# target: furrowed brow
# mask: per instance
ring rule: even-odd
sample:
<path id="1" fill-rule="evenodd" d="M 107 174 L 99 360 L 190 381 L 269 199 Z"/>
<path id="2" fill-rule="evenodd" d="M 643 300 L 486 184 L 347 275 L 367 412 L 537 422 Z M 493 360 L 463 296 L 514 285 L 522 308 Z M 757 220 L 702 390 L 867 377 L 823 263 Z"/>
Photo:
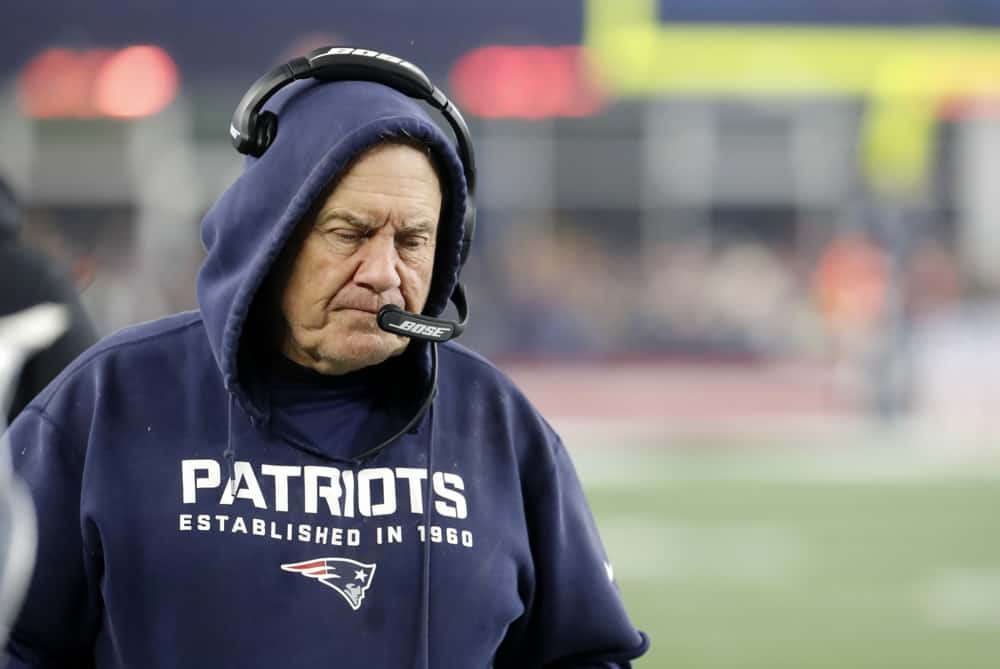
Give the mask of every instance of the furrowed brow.
<path id="1" fill-rule="evenodd" d="M 350 210 L 341 208 L 337 208 L 326 211 L 323 211 L 318 218 L 318 223 L 326 222 L 334 219 L 343 221 L 352 226 L 365 230 L 370 230 L 377 227 L 373 221 Z"/>
<path id="2" fill-rule="evenodd" d="M 403 231 L 415 233 L 425 233 L 429 234 L 434 232 L 435 228 L 434 222 L 427 219 L 419 219 L 406 223 L 403 227 Z"/>
<path id="3" fill-rule="evenodd" d="M 371 231 L 381 226 L 370 218 L 345 208 L 336 208 L 322 212 L 317 218 L 317 225 L 333 220 L 339 220 L 365 231 Z M 426 218 L 417 218 L 405 223 L 402 227 L 403 232 L 422 234 L 433 234 L 436 228 L 436 221 Z"/>

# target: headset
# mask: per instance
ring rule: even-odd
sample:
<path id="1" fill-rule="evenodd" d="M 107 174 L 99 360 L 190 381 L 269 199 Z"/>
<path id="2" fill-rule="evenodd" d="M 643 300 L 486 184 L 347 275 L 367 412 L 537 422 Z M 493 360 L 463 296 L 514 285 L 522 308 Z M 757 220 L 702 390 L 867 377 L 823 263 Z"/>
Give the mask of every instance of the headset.
<path id="1" fill-rule="evenodd" d="M 383 84 L 413 98 L 423 101 L 439 111 L 453 131 L 467 186 L 467 194 L 460 256 L 459 273 L 468 258 L 476 224 L 475 201 L 476 173 L 471 136 L 464 118 L 452 102 L 430 80 L 422 70 L 405 60 L 383 52 L 359 48 L 329 46 L 315 49 L 305 56 L 297 58 L 274 68 L 259 78 L 244 95 L 233 114 L 230 130 L 233 145 L 241 154 L 261 157 L 275 139 L 279 129 L 278 116 L 270 111 L 262 111 L 262 107 L 277 91 L 296 80 L 315 79 L 326 82 L 352 80 Z M 456 322 L 407 312 L 394 305 L 385 305 L 376 316 L 380 329 L 396 334 L 434 342 L 442 342 L 460 336 L 468 322 L 468 304 L 461 283 L 457 283 L 450 298 L 455 305 L 460 319 Z"/>

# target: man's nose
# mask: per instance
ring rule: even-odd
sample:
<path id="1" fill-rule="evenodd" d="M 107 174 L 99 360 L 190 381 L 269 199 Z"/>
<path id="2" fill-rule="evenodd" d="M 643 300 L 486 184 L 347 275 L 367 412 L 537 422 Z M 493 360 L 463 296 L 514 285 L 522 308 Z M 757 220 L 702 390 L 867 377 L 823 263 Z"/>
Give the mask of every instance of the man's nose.
<path id="1" fill-rule="evenodd" d="M 401 282 L 397 267 L 399 259 L 393 235 L 378 232 L 370 237 L 359 251 L 362 255 L 355 277 L 356 283 L 377 293 L 382 293 L 399 287 Z"/>

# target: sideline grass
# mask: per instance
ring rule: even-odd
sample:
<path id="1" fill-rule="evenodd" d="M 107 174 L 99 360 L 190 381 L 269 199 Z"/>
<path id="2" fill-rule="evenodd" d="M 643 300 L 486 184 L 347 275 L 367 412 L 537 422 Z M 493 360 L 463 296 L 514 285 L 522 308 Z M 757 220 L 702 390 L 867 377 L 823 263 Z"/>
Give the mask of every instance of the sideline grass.
<path id="1" fill-rule="evenodd" d="M 1000 469 L 993 462 L 965 464 L 898 451 L 794 454 L 767 451 L 694 453 L 690 452 L 619 451 L 618 455 L 587 449 L 574 455 L 629 608 L 637 624 L 652 636 L 653 649 L 637 666 L 644 669 L 711 668 L 928 668 L 997 669 L 1000 661 Z"/>

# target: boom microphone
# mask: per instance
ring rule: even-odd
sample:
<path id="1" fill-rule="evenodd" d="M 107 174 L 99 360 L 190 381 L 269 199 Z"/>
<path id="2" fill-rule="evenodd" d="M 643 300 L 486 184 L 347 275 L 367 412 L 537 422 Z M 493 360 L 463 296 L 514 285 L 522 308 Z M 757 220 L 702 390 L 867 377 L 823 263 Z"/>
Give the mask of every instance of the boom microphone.
<path id="1" fill-rule="evenodd" d="M 377 324 L 382 330 L 395 334 L 433 342 L 444 342 L 460 336 L 468 323 L 469 312 L 466 298 L 461 284 L 457 284 L 451 298 L 457 309 L 459 320 L 456 322 L 408 312 L 395 305 L 384 305 L 377 314 Z"/>

